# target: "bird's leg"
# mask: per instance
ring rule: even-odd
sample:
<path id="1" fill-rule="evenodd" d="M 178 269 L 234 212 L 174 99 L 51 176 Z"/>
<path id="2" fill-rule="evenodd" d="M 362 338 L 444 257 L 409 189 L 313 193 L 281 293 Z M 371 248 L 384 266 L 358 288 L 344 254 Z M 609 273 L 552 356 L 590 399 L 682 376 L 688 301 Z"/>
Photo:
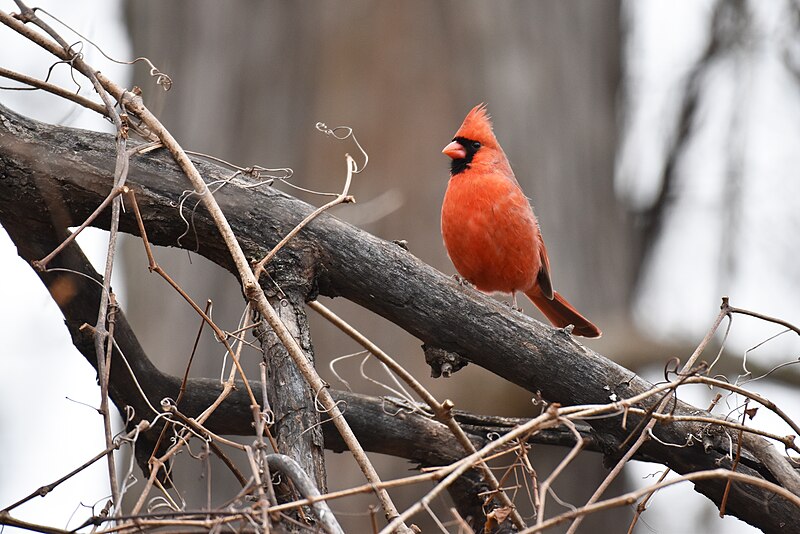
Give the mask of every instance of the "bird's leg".
<path id="1" fill-rule="evenodd" d="M 503 305 L 504 304 L 509 307 L 516 311 L 521 312 L 523 311 L 521 307 L 518 306 L 517 301 L 516 295 L 516 291 L 512 291 L 512 302 L 510 303 L 503 301 Z"/>

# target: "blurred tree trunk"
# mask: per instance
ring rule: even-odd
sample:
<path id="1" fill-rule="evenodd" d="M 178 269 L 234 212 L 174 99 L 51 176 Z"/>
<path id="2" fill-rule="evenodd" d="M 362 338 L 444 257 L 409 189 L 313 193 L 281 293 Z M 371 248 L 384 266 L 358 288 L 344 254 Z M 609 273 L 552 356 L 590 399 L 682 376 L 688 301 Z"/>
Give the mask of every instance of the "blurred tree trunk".
<path id="1" fill-rule="evenodd" d="M 638 252 L 631 249 L 634 229 L 614 196 L 613 172 L 617 135 L 617 91 L 620 78 L 621 36 L 619 1 L 585 2 L 381 2 L 169 1 L 130 1 L 127 11 L 135 55 L 146 55 L 176 82 L 168 94 L 156 89 L 141 67 L 135 83 L 145 89 L 145 100 L 185 147 L 223 158 L 242 166 L 293 167 L 298 186 L 334 192 L 342 188 L 345 152 L 357 153 L 353 145 L 335 142 L 314 130 L 315 122 L 352 126 L 371 159 L 365 172 L 357 176 L 352 191 L 359 202 L 335 213 L 386 239 L 407 239 L 411 252 L 446 272 L 454 272 L 441 243 L 438 212 L 448 177 L 448 164 L 441 151 L 471 106 L 486 100 L 494 118 L 496 131 L 526 192 L 533 198 L 553 264 L 555 286 L 604 330 L 608 344 L 629 334 L 628 305 Z M 183 369 L 199 321 L 172 296 L 162 307 L 170 322 L 146 314 L 164 287 L 147 278 L 141 253 L 135 247 L 130 277 L 134 301 L 127 304 L 130 319 L 151 355 L 165 354 L 164 369 L 178 373 Z M 488 413 L 531 415 L 529 395 L 470 366 L 449 381 L 437 381 L 432 387 L 441 398 L 451 397 L 458 407 Z M 241 295 L 232 277 L 198 259 L 190 266 L 185 253 L 159 250 L 159 259 L 197 301 L 214 298 L 216 320 L 233 329 L 241 313 Z M 334 308 L 423 379 L 427 373 L 418 340 L 349 303 L 333 302 Z M 597 456 L 580 457 L 576 488 L 558 487 L 560 498 L 579 505 L 606 472 Z M 330 358 L 353 351 L 344 337 L 312 315 L 312 337 L 321 370 Z M 361 482 L 360 475 L 329 469 L 331 490 Z M 609 514 L 587 518 L 586 529 L 619 526 L 619 515 Z M 219 361 L 204 357 L 194 365 L 197 374 L 218 375 Z M 210 339 L 203 354 L 220 354 Z M 398 505 L 404 505 L 404 491 L 398 491 Z M 378 458 L 379 472 L 389 460 Z M 305 196 L 320 205 L 325 199 Z M 485 395 L 470 394 L 477 386 Z"/>

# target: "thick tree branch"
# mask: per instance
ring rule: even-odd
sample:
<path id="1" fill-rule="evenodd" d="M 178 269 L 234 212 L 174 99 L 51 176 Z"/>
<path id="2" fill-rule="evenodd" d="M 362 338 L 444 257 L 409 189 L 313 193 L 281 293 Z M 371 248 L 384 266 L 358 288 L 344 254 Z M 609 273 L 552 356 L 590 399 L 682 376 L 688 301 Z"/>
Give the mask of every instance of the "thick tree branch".
<path id="1" fill-rule="evenodd" d="M 475 292 L 464 288 L 399 247 L 377 238 L 324 213 L 289 242 L 268 266 L 269 271 L 293 272 L 310 300 L 318 293 L 330 296 L 342 296 L 386 317 L 429 345 L 456 352 L 487 369 L 547 399 L 565 405 L 608 403 L 610 393 L 624 399 L 645 392 L 652 386 L 632 372 L 581 345 L 566 333 L 546 326 Z M 0 108 L 0 163 L 4 171 L 0 187 L 0 218 L 4 224 L 25 224 L 30 229 L 24 239 L 36 240 L 36 224 L 76 225 L 107 195 L 113 162 L 113 137 L 32 122 Z M 259 259 L 313 209 L 309 205 L 271 188 L 242 189 L 231 183 L 215 194 L 248 257 Z M 166 154 L 156 152 L 132 159 L 128 184 L 136 190 L 151 242 L 175 247 L 184 228 L 175 205 L 186 185 L 180 171 Z M 665 464 L 681 473 L 730 466 L 728 437 L 721 429 L 688 422 L 655 425 L 655 435 L 665 443 L 684 444 L 688 434 L 704 436 L 706 446 L 668 447 L 653 439 L 641 449 L 643 456 Z M 800 529 L 800 510 L 760 488 L 736 484 L 728 498 L 728 511 L 768 531 L 780 525 Z M 779 482 L 795 493 L 796 473 L 785 468 L 784 460 L 753 445 L 743 455 L 738 471 Z M 196 244 L 199 253 L 232 271 L 231 261 L 207 214 L 199 209 L 193 220 L 200 242 Z M 604 453 L 615 454 L 639 420 L 630 414 L 626 430 L 621 424 L 622 416 L 591 421 Z M 232 173 L 204 161 L 196 164 L 207 181 L 228 179 Z M 697 489 L 719 503 L 725 482 L 706 480 L 697 482 Z M 176 394 L 167 380 L 152 386 L 154 399 Z M 119 221 L 122 231 L 139 233 L 130 213 Z M 675 414 L 707 413 L 678 401 Z M 192 382 L 185 403 L 199 401 L 191 392 L 203 382 Z M 95 223 L 101 227 L 109 223 L 105 215 Z M 213 421 L 223 427 L 233 424 L 230 420 Z M 211 380 L 205 386 L 219 388 Z M 241 412 L 249 417 L 248 406 Z M 183 243 L 193 249 L 195 243 Z"/>

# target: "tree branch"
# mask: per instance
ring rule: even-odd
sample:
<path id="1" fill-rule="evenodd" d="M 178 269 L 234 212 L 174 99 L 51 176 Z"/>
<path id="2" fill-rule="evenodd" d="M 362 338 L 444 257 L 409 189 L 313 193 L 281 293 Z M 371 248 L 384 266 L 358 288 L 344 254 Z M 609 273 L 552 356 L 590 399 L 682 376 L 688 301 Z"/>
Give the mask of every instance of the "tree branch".
<path id="1" fill-rule="evenodd" d="M 544 398 L 564 405 L 607 404 L 611 393 L 622 399 L 646 392 L 652 385 L 626 369 L 583 346 L 565 332 L 547 327 L 478 293 L 462 287 L 395 244 L 378 239 L 325 213 L 308 225 L 278 253 L 269 265 L 270 272 L 292 272 L 309 300 L 320 294 L 345 297 L 387 318 L 428 344 L 456 353 Z M 35 258 L 38 254 L 24 251 L 41 238 L 42 225 L 71 226 L 85 218 L 112 188 L 107 178 L 113 168 L 114 139 L 106 135 L 40 124 L 0 108 L 0 163 L 5 173 L 0 185 L 0 221 L 5 227 L 22 226 L 26 231 L 14 238 L 23 257 Z M 248 258 L 261 258 L 314 208 L 272 188 L 242 189 L 231 183 L 215 194 Z M 183 174 L 163 151 L 132 158 L 128 184 L 135 189 L 151 242 L 174 247 L 185 228 L 174 205 L 185 188 Z M 662 463 L 681 473 L 731 466 L 726 434 L 713 426 L 689 422 L 658 423 L 653 430 L 657 440 L 651 440 L 640 450 L 643 458 Z M 728 512 L 766 530 L 794 527 L 800 531 L 800 510 L 759 487 L 736 484 L 732 489 L 727 502 Z M 759 447 L 774 448 L 761 438 L 754 438 L 760 445 L 746 443 L 737 472 L 774 481 L 778 472 L 787 490 L 797 475 L 779 455 L 764 455 Z M 193 220 L 197 232 L 199 253 L 233 272 L 231 260 L 206 211 L 198 210 Z M 604 454 L 614 454 L 629 435 L 621 416 L 590 420 Z M 161 374 L 144 356 L 134 364 L 134 371 L 162 377 L 154 382 L 142 383 L 147 395 L 157 399 L 176 394 L 180 382 Z M 181 411 L 191 415 L 206 407 L 199 402 L 221 388 L 215 381 L 191 380 Z M 251 424 L 249 404 L 236 393 L 224 403 L 241 403 L 242 422 L 215 414 L 207 423 L 220 433 L 231 433 L 237 425 Z M 718 479 L 697 480 L 696 489 L 719 503 L 726 483 Z M 194 162 L 207 181 L 229 179 L 229 172 L 218 165 Z M 130 378 L 122 365 L 112 366 L 110 386 L 112 398 Z M 714 416 L 678 400 L 674 414 Z M 135 220 L 129 213 L 120 219 L 121 230 L 138 234 Z M 704 445 L 673 447 L 664 444 L 684 444 L 689 434 L 704 437 Z M 77 346 L 84 343 L 72 318 L 67 321 Z M 42 273 L 48 288 L 65 273 Z M 627 429 L 636 428 L 640 416 L 627 414 Z M 134 336 L 117 322 L 116 337 Z M 359 438 L 367 449 L 375 445 L 367 435 Z M 109 219 L 105 213 L 94 224 L 105 227 Z M 656 399 L 641 403 L 644 410 L 651 408 Z"/>

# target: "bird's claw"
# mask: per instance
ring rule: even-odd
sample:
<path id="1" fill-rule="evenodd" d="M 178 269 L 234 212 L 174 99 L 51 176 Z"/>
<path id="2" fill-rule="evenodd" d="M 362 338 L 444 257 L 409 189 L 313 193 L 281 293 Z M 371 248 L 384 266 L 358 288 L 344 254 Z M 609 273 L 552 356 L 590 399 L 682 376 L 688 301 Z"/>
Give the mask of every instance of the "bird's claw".
<path id="1" fill-rule="evenodd" d="M 453 278 L 459 285 L 463 287 L 474 288 L 475 286 L 466 279 L 462 277 L 458 274 L 453 274 Z"/>
<path id="2" fill-rule="evenodd" d="M 514 302 L 510 302 L 502 301 L 502 304 L 506 306 L 515 311 L 522 313 L 523 309 Z"/>

